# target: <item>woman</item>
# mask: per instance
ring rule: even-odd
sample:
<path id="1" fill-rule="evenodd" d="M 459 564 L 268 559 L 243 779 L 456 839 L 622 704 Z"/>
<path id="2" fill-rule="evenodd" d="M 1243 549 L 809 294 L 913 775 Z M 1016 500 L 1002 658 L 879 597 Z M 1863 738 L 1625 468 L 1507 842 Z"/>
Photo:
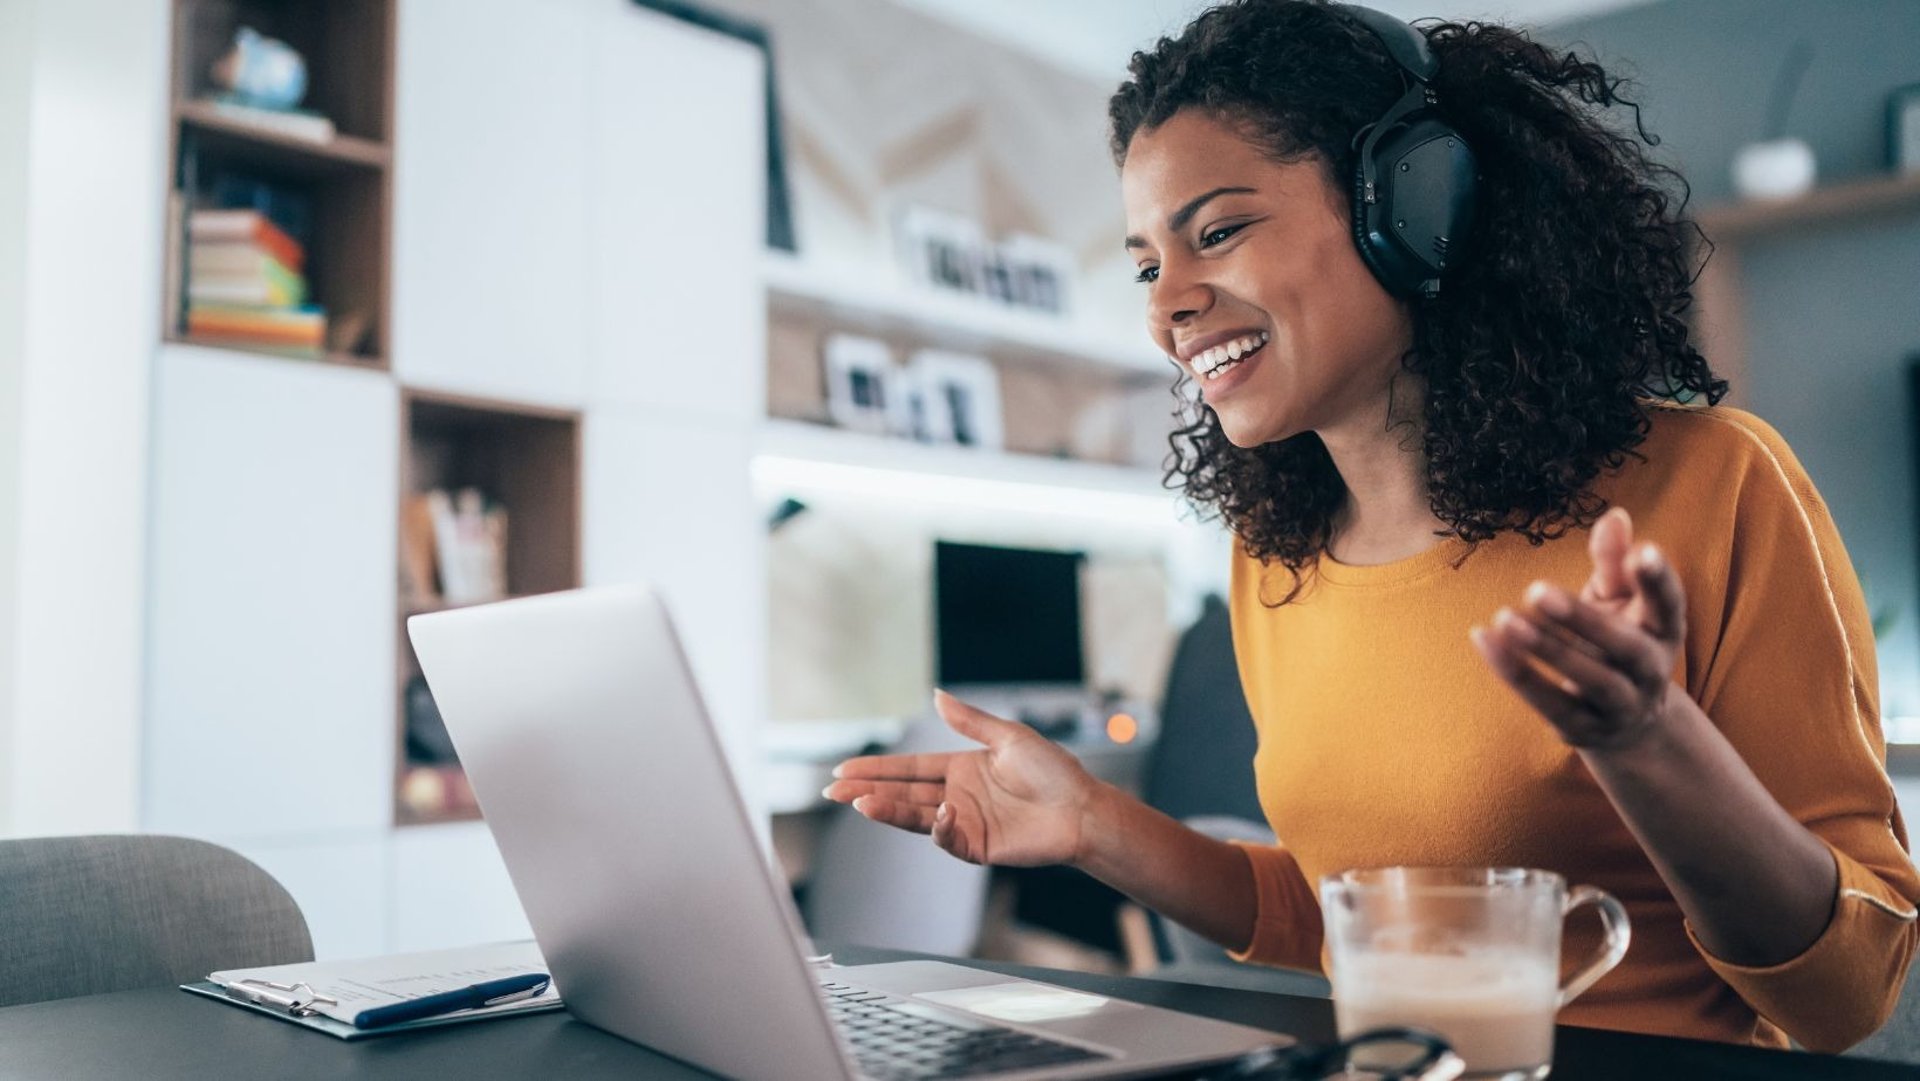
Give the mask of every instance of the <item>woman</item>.
<path id="1" fill-rule="evenodd" d="M 1253 767 L 1278 846 L 1231 845 L 1205 838 L 1087 775 L 1070 756 L 1029 730 L 937 695 L 939 712 L 982 751 L 844 762 L 827 794 L 976 863 L 1075 865 L 1252 961 L 1318 970 L 1323 942 L 1314 882 L 1344 867 L 1394 865 L 1534 865 L 1610 890 L 1631 910 L 1634 942 L 1622 965 L 1562 1014 L 1567 1023 L 1835 1051 L 1868 1036 L 1891 1011 L 1916 940 L 1917 879 L 1884 767 L 1871 632 L 1856 580 L 1826 509 L 1780 436 L 1751 415 L 1714 405 L 1727 389 L 1687 340 L 1690 275 L 1679 225 L 1642 146 L 1595 115 L 1622 100 L 1604 70 L 1495 26 L 1446 24 L 1422 31 L 1439 68 L 1429 81 L 1437 113 L 1478 155 L 1471 227 L 1432 292 L 1390 291 L 1355 241 L 1357 155 L 1373 147 L 1366 128 L 1404 97 L 1407 59 L 1353 12 L 1313 0 L 1243 0 L 1217 7 L 1134 62 L 1111 104 L 1112 142 L 1152 334 L 1204 399 L 1175 436 L 1171 475 L 1236 533 L 1232 602 L 1236 657 L 1260 738 Z M 1575 925 L 1568 950 L 1582 956 L 1598 929 Z"/>

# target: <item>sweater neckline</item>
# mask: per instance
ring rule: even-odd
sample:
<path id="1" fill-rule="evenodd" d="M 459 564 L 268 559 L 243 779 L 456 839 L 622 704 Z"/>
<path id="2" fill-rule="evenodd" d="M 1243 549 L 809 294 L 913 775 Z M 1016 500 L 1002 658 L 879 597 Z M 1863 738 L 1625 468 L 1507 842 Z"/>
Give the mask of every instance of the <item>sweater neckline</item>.
<path id="1" fill-rule="evenodd" d="M 1341 586 L 1374 587 L 1399 584 L 1423 577 L 1460 561 L 1474 548 L 1471 544 L 1454 536 L 1448 536 L 1414 555 L 1383 564 L 1359 565 L 1339 562 L 1323 549 L 1319 556 L 1316 574 L 1325 581 Z"/>

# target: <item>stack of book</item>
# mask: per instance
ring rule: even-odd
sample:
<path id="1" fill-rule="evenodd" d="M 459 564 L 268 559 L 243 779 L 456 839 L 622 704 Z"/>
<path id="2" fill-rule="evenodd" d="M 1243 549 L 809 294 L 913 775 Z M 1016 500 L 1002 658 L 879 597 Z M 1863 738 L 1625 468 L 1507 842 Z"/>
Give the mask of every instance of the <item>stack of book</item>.
<path id="1" fill-rule="evenodd" d="M 324 350 L 327 320 L 323 309 L 308 302 L 308 287 L 304 274 L 305 254 L 302 246 L 257 209 L 197 209 L 188 216 L 187 333 L 196 340 L 298 356 L 319 357 Z"/>

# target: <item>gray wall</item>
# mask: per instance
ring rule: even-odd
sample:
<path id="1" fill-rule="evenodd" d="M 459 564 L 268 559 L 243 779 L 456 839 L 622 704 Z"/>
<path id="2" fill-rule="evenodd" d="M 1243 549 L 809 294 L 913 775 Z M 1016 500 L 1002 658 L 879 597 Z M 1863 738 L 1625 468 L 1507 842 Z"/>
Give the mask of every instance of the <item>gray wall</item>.
<path id="1" fill-rule="evenodd" d="M 1920 212 L 1777 234 L 1742 247 L 1750 368 L 1743 390 L 1749 407 L 1783 432 L 1831 507 L 1875 610 L 1898 609 L 1897 622 L 1879 641 L 1883 712 L 1888 717 L 1920 715 L 1920 576 L 1916 576 L 1917 521 L 1907 361 L 1920 353 Z M 1883 173 L 1885 100 L 1890 89 L 1920 80 L 1920 0 L 1669 0 L 1543 31 L 1542 40 L 1586 44 L 1609 66 L 1634 77 L 1648 128 L 1662 138 L 1661 154 L 1685 173 L 1699 207 L 1730 200 L 1730 161 L 1740 145 L 1764 137 L 1771 82 L 1796 41 L 1805 40 L 1815 50 L 1789 118 L 1788 132 L 1813 146 L 1822 184 Z"/>

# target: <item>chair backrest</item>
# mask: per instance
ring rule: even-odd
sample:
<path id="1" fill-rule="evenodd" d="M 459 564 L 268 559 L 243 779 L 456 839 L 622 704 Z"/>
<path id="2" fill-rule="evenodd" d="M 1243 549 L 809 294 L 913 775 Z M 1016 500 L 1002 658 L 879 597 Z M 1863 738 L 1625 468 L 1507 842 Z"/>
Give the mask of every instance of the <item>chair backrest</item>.
<path id="1" fill-rule="evenodd" d="M 1882 1028 L 1871 1037 L 1847 1051 L 1846 1055 L 1920 1065 L 1920 962 L 1910 965 L 1899 1002 L 1892 1015 Z"/>
<path id="2" fill-rule="evenodd" d="M 850 808 L 835 808 L 812 859 L 804 906 L 807 927 L 816 942 L 895 948 L 952 956 L 966 956 L 974 949 L 984 918 L 991 869 L 959 860 L 934 845 L 929 838 L 873 822 Z M 921 753 L 979 749 L 938 719 L 915 722 L 886 753 Z"/>
<path id="3" fill-rule="evenodd" d="M 1146 803 L 1173 817 L 1228 816 L 1259 822 L 1264 820 L 1256 790 L 1252 762 L 1257 746 L 1256 731 L 1244 697 L 1233 649 L 1228 606 L 1218 596 L 1207 597 L 1200 618 L 1181 635 L 1170 667 L 1157 736 L 1142 791 Z"/>
<path id="4" fill-rule="evenodd" d="M 288 892 L 266 872 L 240 854 L 204 841 L 160 835 L 108 835 L 0 840 L 0 984 L 0 1007 L 66 997 L 201 980 L 214 970 L 313 960 L 312 944 L 305 920 Z"/>

